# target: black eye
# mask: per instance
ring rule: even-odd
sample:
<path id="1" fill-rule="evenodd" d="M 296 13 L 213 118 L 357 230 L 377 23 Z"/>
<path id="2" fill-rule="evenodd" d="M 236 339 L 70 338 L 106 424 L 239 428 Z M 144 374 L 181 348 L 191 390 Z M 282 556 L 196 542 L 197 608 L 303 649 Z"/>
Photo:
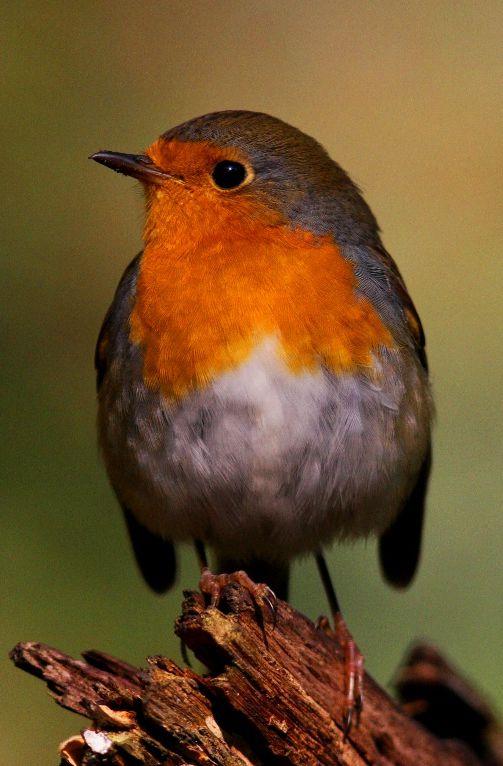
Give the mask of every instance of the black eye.
<path id="1" fill-rule="evenodd" d="M 215 165 L 212 175 L 213 180 L 217 186 L 223 189 L 232 189 L 241 185 L 244 181 L 246 179 L 247 173 L 245 166 L 238 162 L 227 160 L 223 160 Z"/>

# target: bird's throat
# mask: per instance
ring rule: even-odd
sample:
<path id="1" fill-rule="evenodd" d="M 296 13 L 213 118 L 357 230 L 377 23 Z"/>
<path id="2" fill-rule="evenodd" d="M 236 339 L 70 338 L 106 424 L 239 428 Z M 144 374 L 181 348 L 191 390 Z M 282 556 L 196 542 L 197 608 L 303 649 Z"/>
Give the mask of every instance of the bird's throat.
<path id="1" fill-rule="evenodd" d="M 214 231 L 213 236 L 195 237 L 193 241 L 172 231 L 169 240 L 153 236 L 147 244 L 141 260 L 135 305 L 131 317 L 131 340 L 142 346 L 144 355 L 144 379 L 150 387 L 160 389 L 170 399 L 180 398 L 190 391 L 204 387 L 217 377 L 241 364 L 266 337 L 276 337 L 285 362 L 293 374 L 325 366 L 336 372 L 371 369 L 373 355 L 379 347 L 394 345 L 392 336 L 369 301 L 360 295 L 352 264 L 343 258 L 334 240 L 282 225 L 271 225 L 254 218 L 247 221 L 240 215 Z"/>

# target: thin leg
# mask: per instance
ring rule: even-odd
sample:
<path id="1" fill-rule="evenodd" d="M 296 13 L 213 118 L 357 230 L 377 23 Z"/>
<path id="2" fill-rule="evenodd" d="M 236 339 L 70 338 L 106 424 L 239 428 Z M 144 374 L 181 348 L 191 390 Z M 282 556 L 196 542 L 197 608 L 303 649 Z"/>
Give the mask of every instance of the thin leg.
<path id="1" fill-rule="evenodd" d="M 197 558 L 201 572 L 208 569 L 208 562 L 205 547 L 203 542 L 199 540 L 195 539 L 194 542 L 194 546 Z M 190 667 L 192 666 L 188 654 L 187 647 L 183 639 L 180 639 L 180 647 L 182 658 L 186 665 Z"/>
<path id="2" fill-rule="evenodd" d="M 319 550 L 316 555 L 316 562 L 322 582 L 329 604 L 330 610 L 333 616 L 341 613 L 340 607 L 334 587 L 332 583 L 330 575 L 323 553 Z"/>
<path id="3" fill-rule="evenodd" d="M 316 554 L 316 562 L 333 617 L 335 635 L 344 652 L 345 688 L 345 703 L 343 719 L 344 723 L 344 739 L 348 735 L 352 724 L 353 714 L 356 714 L 356 724 L 358 726 L 363 705 L 363 693 L 364 659 L 348 629 L 342 614 L 335 590 L 333 586 L 325 559 L 321 551 Z M 326 628 L 326 620 L 321 619 L 320 626 Z"/>
<path id="4" fill-rule="evenodd" d="M 205 569 L 208 569 L 208 559 L 206 555 L 206 550 L 202 541 L 203 540 L 194 540 L 194 548 L 196 552 L 197 560 L 202 574 Z M 187 650 L 187 645 L 182 637 L 180 640 L 180 650 L 182 657 L 182 659 L 189 668 L 192 667 Z"/>
<path id="5" fill-rule="evenodd" d="M 195 539 L 194 541 L 194 545 L 197 557 L 201 571 L 208 568 L 208 561 L 206 552 L 204 544 L 201 540 Z"/>

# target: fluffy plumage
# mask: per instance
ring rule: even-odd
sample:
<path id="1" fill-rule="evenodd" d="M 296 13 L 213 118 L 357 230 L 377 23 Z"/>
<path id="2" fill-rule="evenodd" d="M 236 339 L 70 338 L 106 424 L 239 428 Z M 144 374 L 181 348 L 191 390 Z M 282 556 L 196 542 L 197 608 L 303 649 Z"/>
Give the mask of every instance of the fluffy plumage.
<path id="1" fill-rule="evenodd" d="M 417 562 L 429 463 L 431 406 L 422 326 L 396 265 L 383 248 L 374 216 L 347 175 L 312 138 L 270 116 L 246 112 L 209 114 L 169 131 L 146 152 L 153 163 L 173 176 L 162 184 L 146 184 L 147 208 L 144 250 L 126 270 L 104 324 L 97 347 L 100 440 L 110 478 L 119 498 L 142 528 L 164 540 L 202 539 L 212 545 L 223 561 L 262 559 L 281 571 L 284 583 L 290 558 L 341 538 L 383 534 L 381 554 L 385 575 L 396 585 L 410 580 Z M 222 159 L 240 161 L 253 171 L 253 180 L 231 193 L 221 193 L 211 182 L 211 168 Z"/>

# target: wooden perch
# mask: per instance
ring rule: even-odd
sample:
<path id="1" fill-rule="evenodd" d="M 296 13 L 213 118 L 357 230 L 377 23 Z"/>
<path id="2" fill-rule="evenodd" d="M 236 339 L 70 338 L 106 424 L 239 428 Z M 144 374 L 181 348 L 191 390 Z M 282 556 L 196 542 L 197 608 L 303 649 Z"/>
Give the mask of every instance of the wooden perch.
<path id="1" fill-rule="evenodd" d="M 352 729 L 346 742 L 342 735 L 342 657 L 336 642 L 284 602 L 279 603 L 276 627 L 262 622 L 247 592 L 234 584 L 225 588 L 219 609 L 206 608 L 200 593 L 186 593 L 182 615 L 176 623 L 176 632 L 210 671 L 203 677 L 162 657 L 149 658 L 147 670 L 140 670 L 97 651 L 85 652 L 81 661 L 38 643 L 19 644 L 10 655 L 17 666 L 45 680 L 57 703 L 92 720 L 92 727 L 61 745 L 62 763 L 74 766 L 127 766 L 134 764 L 177 766 L 321 766 L 378 764 L 384 766 L 496 766 L 502 762 L 486 736 L 488 729 L 495 730 L 494 717 L 474 692 L 431 648 L 416 648 L 400 674 L 398 688 L 409 712 L 422 718 L 424 725 L 416 722 L 367 676 L 365 680 L 365 705 L 360 725 Z M 433 714 L 433 722 L 450 721 L 446 734 L 438 724 L 435 735 L 426 728 Z M 465 730 L 471 712 L 471 737 Z M 461 714 L 462 726 L 450 725 Z"/>

